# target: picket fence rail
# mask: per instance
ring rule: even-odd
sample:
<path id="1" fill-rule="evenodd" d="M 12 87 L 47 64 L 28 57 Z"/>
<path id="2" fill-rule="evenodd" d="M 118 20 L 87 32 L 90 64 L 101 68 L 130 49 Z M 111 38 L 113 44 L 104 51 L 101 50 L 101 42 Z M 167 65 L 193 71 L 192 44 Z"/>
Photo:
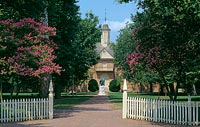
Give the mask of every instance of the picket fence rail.
<path id="1" fill-rule="evenodd" d="M 27 120 L 42 119 L 49 118 L 49 98 L 39 98 L 37 99 L 19 99 L 3 100 L 0 104 L 1 107 L 0 112 L 1 114 L 0 119 L 1 123 L 8 122 L 24 121 Z"/>
<path id="2" fill-rule="evenodd" d="M 199 104 L 196 102 L 190 102 L 192 101 L 184 102 L 177 102 L 161 100 L 156 100 L 141 98 L 132 97 L 128 97 L 127 100 L 127 118 L 138 119 L 142 120 L 146 120 L 156 122 L 162 122 L 175 124 L 188 125 L 199 125 L 199 120 L 198 116 L 199 112 Z"/>

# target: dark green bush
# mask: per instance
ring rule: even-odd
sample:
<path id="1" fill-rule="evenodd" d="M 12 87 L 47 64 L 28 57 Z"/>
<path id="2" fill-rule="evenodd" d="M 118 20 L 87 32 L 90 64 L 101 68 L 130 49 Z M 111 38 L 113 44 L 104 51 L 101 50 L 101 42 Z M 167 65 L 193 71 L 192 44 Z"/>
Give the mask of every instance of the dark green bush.
<path id="1" fill-rule="evenodd" d="M 88 84 L 88 90 L 92 92 L 97 92 L 95 91 L 99 90 L 98 82 L 94 79 L 91 79 Z"/>
<path id="2" fill-rule="evenodd" d="M 109 85 L 109 90 L 112 92 L 119 92 L 120 88 L 120 83 L 116 80 L 112 80 Z"/>

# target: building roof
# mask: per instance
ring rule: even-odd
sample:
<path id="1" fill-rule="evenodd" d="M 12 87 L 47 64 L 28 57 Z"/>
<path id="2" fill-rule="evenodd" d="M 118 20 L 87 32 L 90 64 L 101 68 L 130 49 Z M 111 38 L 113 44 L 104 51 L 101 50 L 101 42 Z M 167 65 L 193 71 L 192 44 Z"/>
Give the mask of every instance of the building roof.
<path id="1" fill-rule="evenodd" d="M 111 45 L 105 46 L 107 47 L 101 46 L 103 45 L 99 42 L 100 43 L 96 43 L 96 50 L 99 55 L 104 49 L 113 57 L 114 57 L 114 53 L 110 46 Z"/>
<path id="2" fill-rule="evenodd" d="M 102 29 L 103 30 L 110 30 L 108 24 L 103 24 Z"/>

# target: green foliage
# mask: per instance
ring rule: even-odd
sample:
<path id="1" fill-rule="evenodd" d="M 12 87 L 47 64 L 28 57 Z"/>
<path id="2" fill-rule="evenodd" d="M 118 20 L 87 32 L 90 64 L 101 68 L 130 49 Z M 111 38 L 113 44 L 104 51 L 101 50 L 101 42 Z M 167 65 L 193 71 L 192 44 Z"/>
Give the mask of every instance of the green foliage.
<path id="1" fill-rule="evenodd" d="M 117 68 L 123 71 L 123 76 L 129 79 L 131 78 L 130 70 L 128 64 L 126 63 L 126 59 L 127 55 L 134 51 L 135 47 L 135 45 L 136 45 L 134 40 L 132 36 L 132 29 L 134 24 L 132 23 L 128 23 L 130 24 L 127 24 L 125 28 L 120 30 L 119 36 L 117 38 L 116 43 L 113 47 L 114 55 L 115 59 L 114 62 L 115 66 L 119 67 Z"/>
<path id="2" fill-rule="evenodd" d="M 160 78 L 157 72 L 153 72 L 145 65 L 141 63 L 141 64 L 135 66 L 134 68 L 135 72 L 133 76 L 131 77 L 131 81 L 133 81 L 137 83 L 155 83 L 160 81 Z"/>
<path id="3" fill-rule="evenodd" d="M 61 1 L 51 0 L 53 1 L 49 1 L 48 11 L 52 13 L 49 13 L 49 25 L 55 26 L 57 29 L 57 36 L 53 38 L 54 42 L 56 42 L 58 46 L 57 53 L 56 51 L 57 57 L 56 62 L 60 64 L 63 68 L 64 71 L 61 74 L 61 76 L 56 76 L 55 80 L 57 84 L 68 86 L 77 85 L 81 82 L 87 79 L 87 73 L 89 68 L 93 65 L 97 63 L 97 55 L 95 51 L 95 43 L 99 41 L 100 37 L 100 29 L 97 25 L 99 21 L 97 16 L 95 16 L 91 13 L 87 13 L 85 18 L 81 19 L 79 12 L 79 6 L 76 5 L 76 0 L 65 1 Z"/>
<path id="4" fill-rule="evenodd" d="M 41 1 L 41 0 L 9 0 L 3 0 L 0 5 L 1 11 L 1 20 L 4 19 L 13 19 L 14 21 L 18 21 L 17 20 L 29 17 L 34 18 L 38 21 L 42 17 L 44 9 L 47 3 L 47 1 L 45 0 Z"/>
<path id="5" fill-rule="evenodd" d="M 95 91 L 99 90 L 98 82 L 94 79 L 91 79 L 88 84 L 88 90 L 92 92 L 97 92 Z"/>
<path id="6" fill-rule="evenodd" d="M 127 3 L 133 1 L 133 0 L 117 0 L 119 3 L 124 3 L 122 2 Z M 134 0 L 135 1 L 136 1 L 138 0 Z"/>
<path id="7" fill-rule="evenodd" d="M 75 42 L 77 42 L 73 44 L 74 51 L 77 51 L 75 52 L 74 53 L 74 62 L 72 66 L 75 70 L 75 72 L 76 80 L 79 81 L 87 79 L 88 73 L 87 73 L 89 68 L 95 64 L 97 63 L 98 57 L 98 56 L 95 49 L 96 49 L 96 45 L 95 44 L 100 41 L 100 29 L 97 25 L 99 21 L 98 18 L 98 17 L 91 13 L 87 13 L 86 16 L 86 18 L 82 19 L 81 20 L 78 25 L 78 31 L 77 36 Z"/>
<path id="8" fill-rule="evenodd" d="M 154 72 L 158 73 L 161 79 L 159 82 L 160 84 L 164 84 L 170 94 L 169 93 L 171 99 L 175 100 L 177 96 L 177 91 L 181 84 L 186 85 L 186 81 L 189 82 L 193 82 L 187 80 L 196 78 L 192 78 L 188 77 L 187 72 L 197 72 L 200 68 L 199 64 L 200 56 L 199 48 L 200 28 L 199 19 L 200 21 L 199 13 L 200 7 L 200 3 L 196 0 L 192 1 L 184 0 L 172 0 L 168 1 L 148 0 L 143 1 L 139 1 L 138 5 L 143 11 L 138 12 L 134 18 L 135 26 L 136 26 L 133 31 L 133 34 L 137 44 L 140 46 L 139 52 L 144 54 L 144 58 L 139 63 L 145 64 Z M 174 91 L 172 86 L 170 91 L 168 88 L 169 84 L 173 84 L 172 83 L 176 81 L 177 85 Z M 151 54 L 154 48 L 158 49 L 155 55 Z"/>
<path id="9" fill-rule="evenodd" d="M 17 21 L 24 18 L 30 17 L 34 19 L 36 21 L 43 21 L 44 13 L 45 6 L 46 8 L 48 4 L 46 0 L 43 1 L 39 0 L 17 0 L 13 1 L 9 0 L 3 0 L 0 5 L 1 11 L 1 15 L 0 20 L 5 19 L 12 19 L 13 21 Z M 31 79 L 30 78 L 26 76 L 24 77 L 21 76 L 21 77 L 13 75 L 7 74 L 9 75 L 4 75 L 2 79 L 5 84 L 9 84 L 7 82 L 9 81 L 10 77 L 15 78 L 17 78 L 21 81 L 19 82 L 18 80 L 17 88 L 18 90 L 22 88 L 27 89 L 26 85 L 28 85 L 31 81 L 30 87 L 28 88 L 38 88 L 38 82 L 37 83 L 37 84 L 32 82 L 32 80 L 29 80 L 29 82 L 28 84 L 24 83 L 26 82 L 26 79 Z M 18 36 L 14 36 L 19 38 L 23 38 L 23 34 L 21 33 L 28 33 L 32 31 L 28 31 L 25 29 L 18 29 L 20 30 L 14 32 L 18 34 Z M 19 46 L 21 45 L 12 45 L 8 43 L 7 43 L 10 50 L 9 50 L 10 53 L 5 53 L 6 57 L 12 53 L 11 51 L 13 51 L 14 53 L 15 46 Z M 33 58 L 30 60 L 24 62 L 26 62 L 30 64 L 30 66 L 33 66 L 33 62 L 30 61 L 36 61 L 37 58 Z M 11 85 L 11 93 L 13 90 L 13 84 L 17 84 L 14 82 Z M 22 71 L 22 69 L 20 69 L 23 74 L 26 71 Z M 33 79 L 35 81 L 39 81 L 38 80 Z M 44 40 L 42 42 L 46 43 Z M 45 90 L 48 92 L 48 89 Z M 31 42 L 29 45 L 31 46 Z M 47 48 L 43 48 L 41 49 L 45 49 Z M 49 10 L 48 13 L 50 13 Z M 53 12 L 52 10 L 51 14 Z M 34 33 L 33 36 L 35 36 Z M 13 43 L 15 44 L 17 42 Z M 38 37 L 40 37 L 39 35 Z M 33 68 L 35 68 L 34 66 Z M 49 85 L 48 83 L 47 85 Z M 35 89 L 37 90 L 39 89 Z"/>
<path id="10" fill-rule="evenodd" d="M 60 1 L 52 0 L 54 1 L 49 1 L 48 6 L 49 14 L 48 12 L 49 20 L 49 25 L 55 25 L 53 26 L 57 28 L 57 36 L 53 37 L 52 38 L 57 45 L 58 45 L 58 49 L 56 51 L 57 59 L 56 57 L 56 62 L 60 65 L 62 66 L 64 71 L 62 71 L 60 76 L 56 76 L 55 80 L 56 84 L 63 85 L 73 85 L 76 80 L 75 77 L 75 71 L 73 65 L 75 62 L 75 58 L 74 60 L 76 50 L 72 47 L 75 42 L 76 36 L 78 32 L 77 33 L 78 26 L 80 19 L 80 17 L 78 13 L 79 8 L 76 4 L 76 0 L 64 1 Z"/>
<path id="11" fill-rule="evenodd" d="M 108 95 L 110 101 L 114 104 L 116 109 L 122 109 L 122 103 L 123 93 L 121 92 L 109 92 Z"/>
<path id="12" fill-rule="evenodd" d="M 109 90 L 112 92 L 119 92 L 120 88 L 120 82 L 117 80 L 112 80 L 109 85 Z"/>
<path id="13" fill-rule="evenodd" d="M 54 80 L 56 85 L 54 86 L 61 85 L 66 85 L 70 86 L 79 84 L 79 83 L 87 78 L 87 72 L 89 68 L 97 62 L 98 57 L 95 51 L 95 43 L 99 41 L 100 37 L 100 28 L 97 26 L 98 22 L 98 17 L 90 13 L 86 14 L 86 19 L 81 19 L 79 11 L 79 6 L 76 4 L 77 0 L 62 1 L 54 0 L 47 1 L 47 0 L 42 1 L 40 0 L 17 0 L 13 1 L 9 0 L 3 0 L 0 5 L 0 11 L 1 19 L 8 19 L 18 20 L 25 17 L 29 17 L 33 18 L 37 21 L 44 21 L 44 16 L 45 18 L 44 12 L 46 7 L 48 14 L 48 25 L 51 26 L 56 27 L 56 36 L 48 38 L 52 39 L 56 43 L 58 47 L 56 51 L 57 59 L 54 61 L 64 68 L 60 76 L 56 75 L 53 75 Z M 4 55 L 8 53 L 2 53 L 1 58 Z M 4 52 L 3 49 L 0 49 L 0 52 Z M 9 48 L 13 48 L 10 45 Z M 0 63 L 0 67 L 1 65 L 4 63 Z M 4 79 L 8 79 L 5 76 Z M 9 51 L 13 51 L 12 49 Z"/>
<path id="14" fill-rule="evenodd" d="M 113 50 L 114 48 L 114 53 L 115 59 L 114 61 L 116 66 L 123 71 L 123 76 L 127 78 L 129 80 L 140 83 L 144 83 L 144 82 L 148 83 L 157 82 L 158 80 L 158 74 L 156 73 L 152 73 L 152 72 L 146 65 L 142 64 L 137 65 L 134 69 L 135 71 L 134 75 L 132 74 L 128 65 L 126 61 L 126 59 L 127 55 L 134 51 L 136 46 L 136 41 L 133 37 L 133 34 L 132 29 L 138 24 L 134 23 L 128 23 L 125 28 L 120 30 L 120 33 L 117 39 L 116 45 L 115 43 Z"/>

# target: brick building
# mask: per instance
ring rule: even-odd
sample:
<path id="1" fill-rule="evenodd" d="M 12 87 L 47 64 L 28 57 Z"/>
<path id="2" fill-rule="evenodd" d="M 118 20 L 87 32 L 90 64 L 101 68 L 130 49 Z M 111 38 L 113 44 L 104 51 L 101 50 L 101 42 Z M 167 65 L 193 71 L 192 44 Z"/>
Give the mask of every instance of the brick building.
<path id="1" fill-rule="evenodd" d="M 100 59 L 97 64 L 91 67 L 90 72 L 90 78 L 92 78 L 98 81 L 99 84 L 100 79 L 104 78 L 105 80 L 105 86 L 107 91 L 108 89 L 108 87 L 111 80 L 115 79 L 115 70 L 116 70 L 113 62 L 114 60 L 113 52 L 110 45 L 110 30 L 108 24 L 104 24 L 102 27 L 101 42 L 96 43 L 96 50 L 100 57 Z"/>

